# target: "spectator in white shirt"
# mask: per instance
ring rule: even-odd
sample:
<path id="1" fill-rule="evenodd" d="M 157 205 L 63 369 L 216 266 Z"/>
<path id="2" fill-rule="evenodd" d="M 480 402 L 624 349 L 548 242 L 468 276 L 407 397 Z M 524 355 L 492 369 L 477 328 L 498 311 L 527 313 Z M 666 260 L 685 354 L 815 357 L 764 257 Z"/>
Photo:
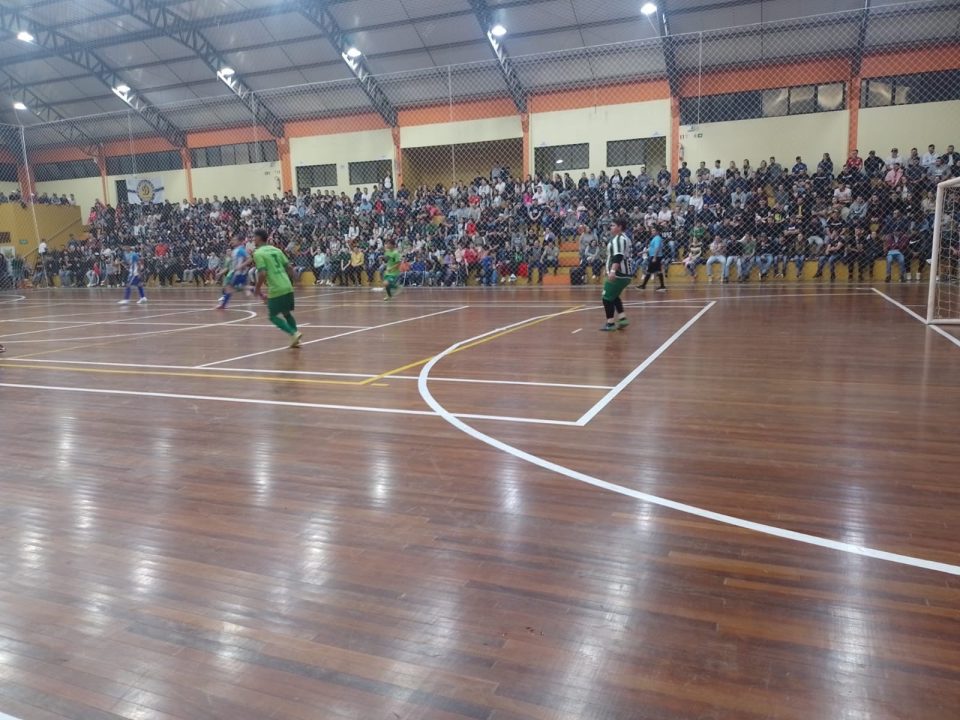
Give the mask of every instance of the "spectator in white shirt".
<path id="1" fill-rule="evenodd" d="M 710 176 L 714 179 L 724 179 L 726 176 L 726 170 L 722 167 L 722 163 L 719 159 L 715 161 L 715 166 L 710 169 Z"/>
<path id="2" fill-rule="evenodd" d="M 895 164 L 898 165 L 903 166 L 903 160 L 899 153 L 897 148 L 892 148 L 891 155 L 887 158 L 886 162 L 886 166 L 887 170 L 891 170 Z"/>
<path id="3" fill-rule="evenodd" d="M 844 183 L 843 183 L 835 189 L 833 195 L 834 202 L 847 207 L 852 201 L 852 190 Z"/>
<path id="4" fill-rule="evenodd" d="M 935 165 L 940 156 L 936 151 L 934 144 L 929 144 L 927 153 L 922 156 L 921 161 L 921 165 L 928 170 Z"/>

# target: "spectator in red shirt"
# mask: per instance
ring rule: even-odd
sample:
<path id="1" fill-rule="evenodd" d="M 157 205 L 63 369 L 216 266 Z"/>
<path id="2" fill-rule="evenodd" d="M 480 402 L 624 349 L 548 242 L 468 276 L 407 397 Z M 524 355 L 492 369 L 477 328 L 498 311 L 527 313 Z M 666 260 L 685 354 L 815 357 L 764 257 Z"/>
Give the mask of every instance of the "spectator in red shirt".
<path id="1" fill-rule="evenodd" d="M 858 173 L 861 172 L 863 165 L 863 161 L 859 156 L 859 151 L 855 148 L 851 153 L 846 162 L 845 167 L 850 170 Z"/>

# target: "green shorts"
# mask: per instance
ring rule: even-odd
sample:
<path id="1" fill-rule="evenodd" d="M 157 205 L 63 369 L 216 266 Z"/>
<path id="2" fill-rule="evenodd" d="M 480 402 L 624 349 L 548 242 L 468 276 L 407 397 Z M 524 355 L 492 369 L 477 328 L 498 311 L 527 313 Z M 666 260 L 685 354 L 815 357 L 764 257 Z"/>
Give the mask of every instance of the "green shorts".
<path id="1" fill-rule="evenodd" d="M 399 275 L 394 273 L 385 273 L 383 277 L 384 282 L 392 286 L 396 286 L 398 283 Z"/>
<path id="2" fill-rule="evenodd" d="M 624 289 L 628 287 L 631 281 L 631 277 L 618 277 L 614 280 L 608 279 L 604 281 L 602 299 L 605 301 L 611 302 L 618 298 Z"/>
<path id="3" fill-rule="evenodd" d="M 268 298 L 267 302 L 268 312 L 271 317 L 294 311 L 294 294 L 293 292 L 272 298 Z"/>

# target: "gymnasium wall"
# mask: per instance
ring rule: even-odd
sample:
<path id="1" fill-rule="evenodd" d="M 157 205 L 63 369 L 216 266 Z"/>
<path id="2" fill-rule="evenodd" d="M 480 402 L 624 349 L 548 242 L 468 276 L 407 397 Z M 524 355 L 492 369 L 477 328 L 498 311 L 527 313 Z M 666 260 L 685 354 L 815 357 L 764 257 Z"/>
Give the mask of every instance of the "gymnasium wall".
<path id="1" fill-rule="evenodd" d="M 219 197 L 244 197 L 280 194 L 280 162 L 265 162 L 237 165 L 202 168 L 195 168 L 191 170 L 192 185 L 194 197 L 201 198 L 212 198 L 215 194 Z M 187 196 L 185 181 L 182 194 L 174 195 L 168 193 L 167 197 L 173 201 L 178 201 Z"/>
<path id="2" fill-rule="evenodd" d="M 11 233 L 11 242 L 17 254 L 23 256 L 36 249 L 41 239 L 45 239 L 52 248 L 64 247 L 71 233 L 78 237 L 83 236 L 84 230 L 81 220 L 81 209 L 75 206 L 59 206 L 37 205 L 34 209 L 22 207 L 20 203 L 5 203 L 0 206 L 0 231 Z"/>
<path id="3" fill-rule="evenodd" d="M 713 167 L 715 160 L 720 159 L 726 169 L 730 161 L 736 161 L 738 168 L 746 158 L 754 166 L 774 155 L 780 164 L 788 168 L 793 165 L 796 156 L 801 155 L 812 171 L 825 152 L 829 152 L 838 171 L 847 155 L 849 111 L 840 111 L 702 124 L 693 128 L 681 126 L 680 139 L 683 159 L 693 171 L 705 160 L 708 167 Z"/>
<path id="4" fill-rule="evenodd" d="M 73 194 L 85 215 L 97 200 L 103 201 L 103 185 L 100 177 L 92 177 L 67 180 L 37 182 L 35 186 L 37 195 L 44 193 L 51 195 Z"/>
<path id="5" fill-rule="evenodd" d="M 184 170 L 172 170 L 152 172 L 146 171 L 138 172 L 137 176 L 159 179 L 163 184 L 165 199 L 172 202 L 179 202 L 188 196 L 186 177 Z M 108 200 L 109 204 L 116 205 L 117 201 L 116 181 L 127 179 L 128 175 L 108 175 L 106 179 Z M 102 193 L 98 191 L 98 197 Z"/>
<path id="6" fill-rule="evenodd" d="M 530 113 L 530 140 L 533 154 L 537 147 L 573 144 L 588 142 L 590 146 L 589 168 L 564 169 L 575 179 L 583 172 L 596 172 L 607 169 L 606 146 L 607 141 L 652 137 L 663 137 L 667 139 L 668 156 L 666 160 L 668 165 L 671 129 L 670 99 L 658 99 L 644 102 L 603 105 Z M 621 173 L 631 169 L 635 174 L 640 166 L 620 166 Z M 659 167 L 647 168 L 655 174 Z"/>
<path id="7" fill-rule="evenodd" d="M 20 188 L 19 184 L 15 182 L 0 182 L 0 191 L 7 195 L 13 192 L 19 192 Z"/>
<path id="8" fill-rule="evenodd" d="M 394 159 L 394 147 L 390 128 L 294 137 L 290 139 L 290 151 L 293 179 L 296 183 L 296 167 L 335 163 L 337 167 L 337 185 L 323 190 L 350 192 L 356 187 L 350 183 L 348 162 Z M 393 168 L 395 178 L 397 169 Z"/>
<path id="9" fill-rule="evenodd" d="M 871 148 L 880 156 L 885 158 L 893 147 L 897 147 L 904 156 L 908 156 L 910 147 L 917 147 L 920 154 L 924 155 L 928 144 L 933 143 L 942 154 L 948 145 L 960 143 L 960 134 L 957 130 L 957 120 L 960 116 L 960 100 L 952 101 L 870 108 L 862 108 L 859 113 L 859 127 L 857 144 L 864 157 Z"/>
<path id="10" fill-rule="evenodd" d="M 507 139 L 449 145 L 403 148 L 402 155 L 404 184 L 409 188 L 415 188 L 421 185 L 433 186 L 439 183 L 446 185 L 453 179 L 466 182 L 476 177 L 489 177 L 493 167 L 509 167 L 512 173 L 518 174 L 522 171 L 523 157 L 522 137 Z"/>

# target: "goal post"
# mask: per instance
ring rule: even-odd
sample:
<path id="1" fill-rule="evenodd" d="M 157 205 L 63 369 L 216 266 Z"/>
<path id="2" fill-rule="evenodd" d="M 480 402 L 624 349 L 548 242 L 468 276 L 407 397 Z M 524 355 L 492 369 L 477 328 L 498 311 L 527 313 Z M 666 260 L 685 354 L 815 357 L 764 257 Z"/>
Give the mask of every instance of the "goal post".
<path id="1" fill-rule="evenodd" d="M 960 324 L 960 233 L 960 178 L 954 178 L 937 184 L 930 264 L 928 297 L 926 319 L 927 324 Z"/>

